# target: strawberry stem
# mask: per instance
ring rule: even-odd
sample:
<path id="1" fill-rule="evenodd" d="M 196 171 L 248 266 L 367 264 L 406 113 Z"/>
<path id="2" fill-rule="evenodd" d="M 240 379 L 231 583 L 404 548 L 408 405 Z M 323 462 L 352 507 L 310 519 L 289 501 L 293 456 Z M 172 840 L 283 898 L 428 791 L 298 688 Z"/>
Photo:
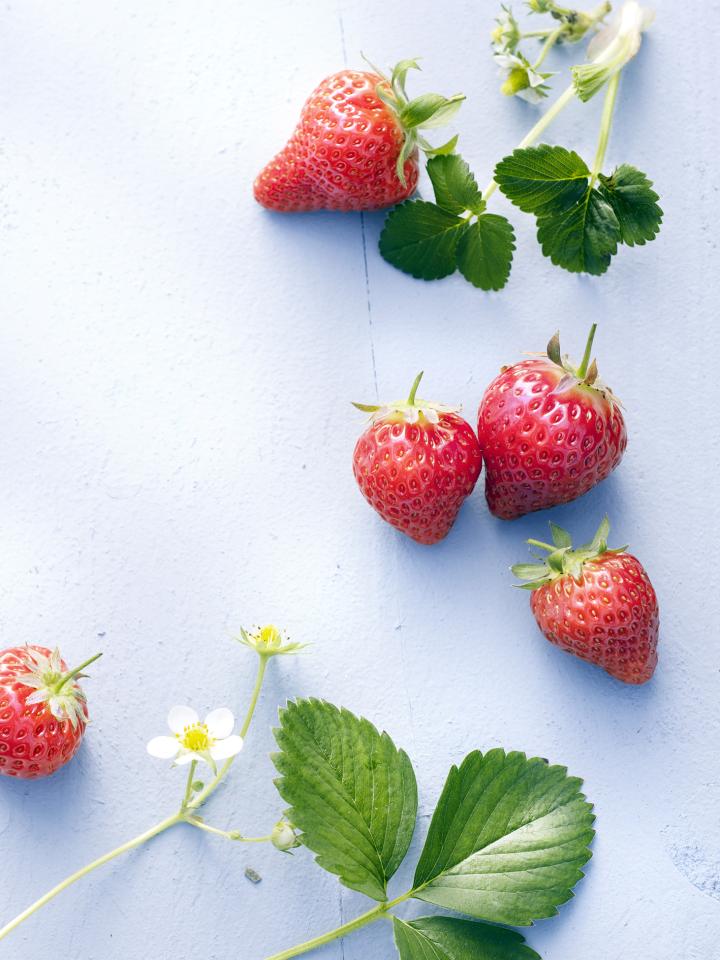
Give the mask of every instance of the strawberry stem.
<path id="1" fill-rule="evenodd" d="M 409 406 L 413 406 L 415 402 L 416 395 L 419 385 L 425 371 L 421 371 L 417 376 L 414 381 L 407 402 Z"/>
<path id="2" fill-rule="evenodd" d="M 65 674 L 62 678 L 56 690 L 57 694 L 70 682 L 75 679 L 82 670 L 100 658 L 103 654 L 99 652 Z"/>
<path id="3" fill-rule="evenodd" d="M 596 322 L 591 326 L 582 361 L 579 368 L 578 367 L 577 375 L 580 380 L 584 379 L 587 373 L 594 339 L 597 327 Z"/>
<path id="4" fill-rule="evenodd" d="M 534 539 L 528 539 L 527 542 L 529 545 L 534 546 L 554 553 L 557 549 L 557 547 L 553 545 Z"/>

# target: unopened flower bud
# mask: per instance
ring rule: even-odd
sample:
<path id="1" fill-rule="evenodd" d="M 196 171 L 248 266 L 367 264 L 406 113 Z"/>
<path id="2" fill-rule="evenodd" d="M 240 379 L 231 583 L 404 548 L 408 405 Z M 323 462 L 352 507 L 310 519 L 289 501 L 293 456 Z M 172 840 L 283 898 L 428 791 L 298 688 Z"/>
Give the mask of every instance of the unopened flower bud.
<path id="1" fill-rule="evenodd" d="M 281 851 L 286 852 L 300 845 L 293 827 L 285 821 L 279 821 L 272 830 L 271 837 L 271 841 L 275 848 Z"/>

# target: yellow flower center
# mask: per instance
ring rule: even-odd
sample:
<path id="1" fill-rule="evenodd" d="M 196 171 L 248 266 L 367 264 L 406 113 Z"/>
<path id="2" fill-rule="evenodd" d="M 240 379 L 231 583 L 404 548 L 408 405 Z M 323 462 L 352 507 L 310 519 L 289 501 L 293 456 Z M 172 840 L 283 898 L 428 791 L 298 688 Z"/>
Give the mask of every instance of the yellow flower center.
<path id="1" fill-rule="evenodd" d="M 185 727 L 183 733 L 177 735 L 182 746 L 188 751 L 199 752 L 207 751 L 211 747 L 214 742 L 210 736 L 206 724 L 202 723 L 197 723 L 190 726 Z"/>

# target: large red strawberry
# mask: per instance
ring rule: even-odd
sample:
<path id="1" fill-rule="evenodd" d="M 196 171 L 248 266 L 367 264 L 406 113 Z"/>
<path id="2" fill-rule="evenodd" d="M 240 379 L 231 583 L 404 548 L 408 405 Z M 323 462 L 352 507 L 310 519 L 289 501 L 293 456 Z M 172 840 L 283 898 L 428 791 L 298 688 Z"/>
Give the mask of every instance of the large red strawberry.
<path id="1" fill-rule="evenodd" d="M 547 356 L 523 361 L 503 369 L 487 388 L 479 409 L 478 435 L 486 467 L 486 496 L 491 512 L 502 519 L 508 519 L 570 501 L 582 495 L 609 475 L 620 462 L 627 444 L 626 427 L 618 401 L 600 379 L 595 361 L 590 359 L 596 325 L 592 325 L 583 360 L 577 367 L 561 354 L 558 333 L 548 343 Z"/>
<path id="2" fill-rule="evenodd" d="M 422 373 L 415 380 L 408 400 L 379 406 L 354 405 L 372 415 L 372 421 L 356 443 L 353 459 L 354 474 L 362 493 L 382 518 L 419 543 L 434 544 L 447 535 L 465 498 L 472 492 L 481 470 L 482 458 L 480 447 L 471 426 L 452 408 L 415 398 Z"/>
<path id="3" fill-rule="evenodd" d="M 643 684 L 651 678 L 656 667 L 659 618 L 657 597 L 647 574 L 639 560 L 625 552 L 626 548 L 608 549 L 609 522 L 605 517 L 591 542 L 573 550 L 570 534 L 551 522 L 552 544 L 529 539 L 528 544 L 547 552 L 547 557 L 538 557 L 537 562 L 512 566 L 513 574 L 529 582 L 522 585 L 532 591 L 531 608 L 542 632 L 549 641 L 564 650 L 601 667 L 614 677 L 628 684 Z"/>
<path id="4" fill-rule="evenodd" d="M 88 720 L 86 698 L 77 680 L 86 675 L 80 672 L 101 654 L 96 655 L 70 672 L 57 651 L 33 645 L 8 649 L 0 653 L 0 774 L 26 779 L 44 777 L 53 773 L 72 758 L 80 745 Z"/>
<path id="5" fill-rule="evenodd" d="M 435 94 L 426 94 L 408 102 L 405 86 L 408 70 L 419 69 L 415 60 L 405 60 L 396 65 L 389 80 L 379 72 L 344 70 L 325 79 L 305 102 L 298 125 L 284 149 L 264 168 L 255 181 L 253 194 L 260 204 L 275 211 L 292 212 L 325 209 L 345 211 L 374 210 L 391 206 L 409 197 L 415 189 L 418 177 L 417 146 L 429 153 L 448 152 L 454 148 L 455 138 L 435 152 L 419 133 L 420 128 L 437 126 L 449 119 L 464 98 L 460 95 L 448 98 Z"/>

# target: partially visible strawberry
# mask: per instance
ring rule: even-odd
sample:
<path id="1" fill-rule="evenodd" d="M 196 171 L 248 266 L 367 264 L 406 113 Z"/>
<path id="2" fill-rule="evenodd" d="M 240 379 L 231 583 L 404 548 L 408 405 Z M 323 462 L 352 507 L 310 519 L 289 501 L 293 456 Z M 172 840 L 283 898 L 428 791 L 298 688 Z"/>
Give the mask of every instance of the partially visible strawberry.
<path id="1" fill-rule="evenodd" d="M 96 655 L 74 670 L 69 671 L 58 651 L 32 645 L 7 649 L 0 653 L 0 774 L 26 779 L 46 777 L 72 759 L 80 744 L 88 721 L 86 698 L 77 681 L 86 675 L 80 672 L 101 655 Z"/>
<path id="2" fill-rule="evenodd" d="M 529 582 L 521 586 L 532 591 L 531 607 L 539 627 L 549 641 L 564 650 L 601 667 L 618 680 L 631 684 L 643 684 L 651 678 L 657 664 L 659 617 L 657 597 L 647 574 L 639 560 L 625 552 L 626 548 L 608 549 L 609 522 L 605 517 L 591 542 L 573 550 L 570 534 L 551 522 L 552 544 L 529 539 L 528 544 L 547 552 L 548 556 L 534 563 L 514 565 L 511 569 L 516 576 Z"/>
<path id="3" fill-rule="evenodd" d="M 547 347 L 547 356 L 523 361 L 503 369 L 486 390 L 479 409 L 478 434 L 486 467 L 486 497 L 491 512 L 500 518 L 509 519 L 576 499 L 608 476 L 620 462 L 627 444 L 627 433 L 619 402 L 599 378 L 596 362 L 590 359 L 596 324 L 591 329 L 582 363 L 576 367 L 560 351 L 559 334 L 554 335 Z"/>
<path id="4" fill-rule="evenodd" d="M 353 459 L 354 475 L 364 496 L 382 518 L 419 543 L 434 544 L 447 535 L 465 498 L 472 492 L 481 470 L 482 458 L 480 447 L 471 426 L 452 408 L 415 398 L 422 374 L 415 379 L 408 400 L 380 406 L 354 405 L 359 409 L 372 413 L 372 421 L 356 443 Z"/>
<path id="5" fill-rule="evenodd" d="M 418 177 L 417 146 L 429 154 L 452 151 L 457 138 L 435 151 L 419 133 L 420 128 L 439 126 L 452 116 L 464 98 L 460 95 L 446 98 L 436 94 L 426 94 L 408 102 L 405 86 L 408 70 L 419 68 L 415 60 L 405 60 L 396 65 L 389 80 L 379 72 L 344 70 L 325 79 L 306 101 L 297 127 L 284 149 L 264 168 L 255 181 L 254 194 L 257 201 L 269 209 L 282 212 L 296 212 L 323 209 L 349 211 L 382 209 L 404 200 L 414 192 Z"/>

